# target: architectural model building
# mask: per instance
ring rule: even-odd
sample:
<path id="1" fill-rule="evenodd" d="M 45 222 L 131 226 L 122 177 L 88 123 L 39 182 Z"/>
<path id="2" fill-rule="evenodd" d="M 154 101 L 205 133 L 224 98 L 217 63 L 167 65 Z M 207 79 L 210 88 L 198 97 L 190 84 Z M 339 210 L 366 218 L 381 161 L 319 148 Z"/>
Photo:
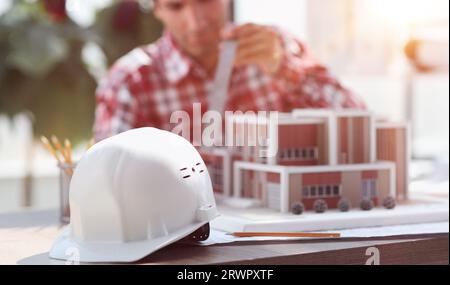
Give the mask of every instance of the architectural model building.
<path id="1" fill-rule="evenodd" d="M 346 211 L 353 207 L 369 210 L 378 206 L 393 208 L 397 200 L 402 200 L 407 198 L 408 130 L 406 125 L 378 123 L 371 112 L 359 110 L 298 109 L 290 113 L 279 113 L 276 118 L 269 117 L 261 118 L 244 114 L 229 116 L 226 138 L 233 140 L 233 147 L 201 149 L 200 152 L 209 170 L 215 191 L 223 198 L 250 200 L 252 204 L 273 209 L 285 213 L 290 211 L 299 214 L 305 210 L 312 210 L 319 212 L 334 208 Z M 276 155 L 264 155 L 271 152 Z"/>

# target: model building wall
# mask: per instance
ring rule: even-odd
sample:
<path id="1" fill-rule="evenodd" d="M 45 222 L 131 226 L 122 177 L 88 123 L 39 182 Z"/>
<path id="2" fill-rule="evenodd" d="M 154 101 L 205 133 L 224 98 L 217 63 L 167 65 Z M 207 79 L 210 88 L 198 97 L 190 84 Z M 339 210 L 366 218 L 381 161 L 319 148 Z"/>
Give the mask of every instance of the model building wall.
<path id="1" fill-rule="evenodd" d="M 359 117 L 339 117 L 337 124 L 338 139 L 337 143 L 338 157 L 338 164 L 347 164 L 370 163 L 370 147 L 372 147 L 370 141 L 370 117 L 366 116 Z"/>
<path id="2" fill-rule="evenodd" d="M 387 197 L 391 195 L 391 169 L 355 170 L 341 170 L 337 169 L 324 172 L 302 173 L 293 173 L 289 175 L 289 205 L 300 201 L 304 205 L 306 210 L 313 210 L 315 202 L 320 199 L 326 202 L 328 208 L 333 209 L 338 207 L 338 204 L 341 199 L 346 199 L 352 207 L 359 207 L 362 200 L 371 200 L 374 206 L 380 206 Z M 250 170 L 242 170 L 242 176 L 244 180 L 242 184 L 242 193 L 244 197 L 257 199 L 266 207 L 276 210 L 280 210 L 280 195 L 281 187 L 279 174 L 262 171 Z"/>
<path id="3" fill-rule="evenodd" d="M 324 136 L 324 129 L 318 124 L 300 124 L 296 125 L 279 125 L 278 136 L 278 147 L 277 164 L 282 165 L 318 165 L 320 162 L 325 160 L 323 154 L 326 150 L 326 144 L 320 141 Z"/>
<path id="4" fill-rule="evenodd" d="M 382 160 L 395 162 L 396 166 L 396 194 L 398 200 L 405 200 L 408 196 L 408 164 L 409 160 L 408 145 L 408 129 L 406 124 L 400 125 L 378 124 L 376 129 L 377 137 L 377 159 Z"/>
<path id="5" fill-rule="evenodd" d="M 224 191 L 224 180 L 223 173 L 224 175 L 223 162 L 224 158 L 221 156 L 216 155 L 209 153 L 204 152 L 200 152 L 201 155 L 207 167 L 211 180 L 214 192 L 222 194 Z"/>

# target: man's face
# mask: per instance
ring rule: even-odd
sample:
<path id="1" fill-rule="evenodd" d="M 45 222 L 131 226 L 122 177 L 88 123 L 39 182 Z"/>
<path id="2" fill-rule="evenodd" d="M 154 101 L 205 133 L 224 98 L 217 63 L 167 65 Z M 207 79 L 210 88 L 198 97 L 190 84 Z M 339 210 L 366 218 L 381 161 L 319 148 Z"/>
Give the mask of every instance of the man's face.
<path id="1" fill-rule="evenodd" d="M 155 0 L 155 16 L 160 19 L 182 48 L 195 57 L 200 57 L 211 52 L 216 50 L 220 41 L 220 33 L 228 17 L 228 8 L 229 0 Z"/>

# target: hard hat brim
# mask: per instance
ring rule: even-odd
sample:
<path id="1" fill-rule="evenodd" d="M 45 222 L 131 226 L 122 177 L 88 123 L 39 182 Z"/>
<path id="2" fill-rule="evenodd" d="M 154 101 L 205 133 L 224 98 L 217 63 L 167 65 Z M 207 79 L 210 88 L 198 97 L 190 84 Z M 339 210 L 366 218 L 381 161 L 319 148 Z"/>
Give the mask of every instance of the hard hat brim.
<path id="1" fill-rule="evenodd" d="M 50 258 L 62 260 L 69 260 L 74 262 L 78 261 L 80 262 L 93 263 L 101 262 L 105 263 L 114 262 L 132 262 L 137 261 L 153 253 L 158 250 L 175 242 L 189 235 L 207 223 L 209 221 L 202 221 L 179 229 L 167 235 L 147 240 L 120 243 L 118 242 L 111 243 L 103 242 L 87 242 L 74 239 L 72 235 L 70 225 L 65 228 L 55 241 L 49 253 Z"/>

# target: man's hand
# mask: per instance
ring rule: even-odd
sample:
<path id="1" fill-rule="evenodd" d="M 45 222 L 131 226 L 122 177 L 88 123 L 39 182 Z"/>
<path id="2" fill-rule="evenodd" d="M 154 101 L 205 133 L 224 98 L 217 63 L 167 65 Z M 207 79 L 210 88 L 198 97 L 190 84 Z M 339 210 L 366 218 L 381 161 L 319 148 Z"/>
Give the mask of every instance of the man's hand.
<path id="1" fill-rule="evenodd" d="M 244 24 L 246 25 L 225 28 L 222 34 L 223 40 L 235 40 L 238 45 L 235 62 L 235 66 L 240 66 L 250 64 L 254 64 L 258 65 L 267 73 L 273 75 L 278 71 L 283 57 L 283 48 L 281 40 L 278 34 L 272 29 L 266 26 L 251 24 Z"/>

